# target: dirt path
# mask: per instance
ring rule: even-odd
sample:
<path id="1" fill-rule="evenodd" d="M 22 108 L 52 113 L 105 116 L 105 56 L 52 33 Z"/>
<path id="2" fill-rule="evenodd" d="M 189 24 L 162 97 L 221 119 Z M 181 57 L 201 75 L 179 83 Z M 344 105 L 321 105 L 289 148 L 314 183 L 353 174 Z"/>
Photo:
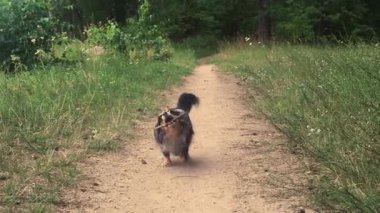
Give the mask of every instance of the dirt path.
<path id="1" fill-rule="evenodd" d="M 141 122 L 137 125 L 137 137 L 118 153 L 92 157 L 82 163 L 83 178 L 76 187 L 67 193 L 64 198 L 64 206 L 59 210 L 65 212 L 208 212 L 302 212 L 301 207 L 305 204 L 306 190 L 306 179 L 298 161 L 283 145 L 285 138 L 279 133 L 264 119 L 250 112 L 244 100 L 246 96 L 244 91 L 237 83 L 237 79 L 220 73 L 211 65 L 202 65 L 195 69 L 194 74 L 185 79 L 184 87 L 173 89 L 164 95 L 171 102 L 162 106 L 174 106 L 181 92 L 192 92 L 200 97 L 201 103 L 199 107 L 192 110 L 190 114 L 196 132 L 193 145 L 190 150 L 191 162 L 185 164 L 174 158 L 172 167 L 162 167 L 163 158 L 153 139 L 152 128 L 155 121 L 155 117 Z"/>

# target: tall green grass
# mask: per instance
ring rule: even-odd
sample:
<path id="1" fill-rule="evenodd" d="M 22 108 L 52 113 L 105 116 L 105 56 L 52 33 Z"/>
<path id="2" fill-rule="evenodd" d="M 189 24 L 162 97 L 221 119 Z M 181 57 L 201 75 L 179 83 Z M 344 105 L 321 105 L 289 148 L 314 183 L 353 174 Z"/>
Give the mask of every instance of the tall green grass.
<path id="1" fill-rule="evenodd" d="M 289 138 L 292 145 L 302 147 L 308 155 L 314 157 L 320 169 L 317 175 L 318 184 L 314 191 L 316 200 L 320 204 L 336 210 L 367 212 L 380 212 L 380 59 L 380 48 L 376 45 L 352 45 L 329 47 L 294 46 L 288 45 L 268 47 L 258 44 L 250 44 L 238 43 L 225 45 L 221 52 L 213 58 L 213 62 L 219 64 L 222 69 L 241 76 L 260 94 L 255 100 L 261 109 Z"/>
<path id="2" fill-rule="evenodd" d="M 159 92 L 172 85 L 180 83 L 182 76 L 189 74 L 196 62 L 193 51 L 174 51 L 172 60 L 166 61 L 146 61 L 130 63 L 124 56 L 115 53 L 94 57 L 88 57 L 86 62 L 71 66 L 54 66 L 40 67 L 30 71 L 12 75 L 0 74 L 0 211 L 49 211 L 55 208 L 52 204 L 60 204 L 59 190 L 73 182 L 79 172 L 75 166 L 75 162 L 83 157 L 88 151 L 104 151 L 117 149 L 124 141 L 119 139 L 129 134 L 134 120 L 145 115 L 150 115 L 153 111 L 158 109 Z"/>

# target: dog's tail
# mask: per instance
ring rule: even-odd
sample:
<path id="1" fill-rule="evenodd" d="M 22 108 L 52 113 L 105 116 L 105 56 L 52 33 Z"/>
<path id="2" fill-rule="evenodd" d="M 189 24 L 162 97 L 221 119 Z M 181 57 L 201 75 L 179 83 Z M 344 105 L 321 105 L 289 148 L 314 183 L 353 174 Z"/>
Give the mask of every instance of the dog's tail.
<path id="1" fill-rule="evenodd" d="M 193 105 L 199 105 L 200 101 L 198 97 L 191 93 L 182 93 L 179 98 L 178 100 L 177 107 L 178 108 L 185 110 L 188 114 L 189 113 Z"/>

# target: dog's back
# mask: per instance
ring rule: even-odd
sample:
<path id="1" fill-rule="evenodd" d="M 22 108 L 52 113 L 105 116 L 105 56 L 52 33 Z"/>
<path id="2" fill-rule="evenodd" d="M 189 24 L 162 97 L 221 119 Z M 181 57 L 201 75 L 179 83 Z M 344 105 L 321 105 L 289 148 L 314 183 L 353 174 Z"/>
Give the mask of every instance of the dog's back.
<path id="1" fill-rule="evenodd" d="M 188 150 L 191 143 L 192 139 L 194 133 L 191 121 L 188 113 L 189 113 L 193 105 L 199 104 L 199 98 L 193 94 L 189 93 L 184 93 L 180 95 L 177 104 L 177 108 L 173 108 L 160 114 L 158 117 L 158 120 L 155 127 L 154 134 L 156 141 L 160 146 L 161 150 L 166 158 L 168 156 L 171 154 L 182 157 L 186 160 L 188 159 Z"/>

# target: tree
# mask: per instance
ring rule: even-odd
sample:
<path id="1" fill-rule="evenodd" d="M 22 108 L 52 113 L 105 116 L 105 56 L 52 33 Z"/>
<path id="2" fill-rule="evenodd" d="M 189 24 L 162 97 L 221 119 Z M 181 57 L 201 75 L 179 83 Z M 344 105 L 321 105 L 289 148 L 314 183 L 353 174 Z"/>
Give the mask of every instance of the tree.
<path id="1" fill-rule="evenodd" d="M 258 21 L 256 35 L 257 33 L 257 39 L 260 41 L 266 42 L 269 41 L 270 38 L 272 33 L 271 32 L 271 25 L 270 6 L 270 0 L 257 0 L 258 16 Z"/>

